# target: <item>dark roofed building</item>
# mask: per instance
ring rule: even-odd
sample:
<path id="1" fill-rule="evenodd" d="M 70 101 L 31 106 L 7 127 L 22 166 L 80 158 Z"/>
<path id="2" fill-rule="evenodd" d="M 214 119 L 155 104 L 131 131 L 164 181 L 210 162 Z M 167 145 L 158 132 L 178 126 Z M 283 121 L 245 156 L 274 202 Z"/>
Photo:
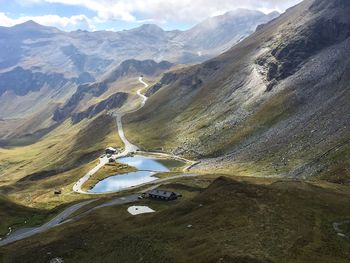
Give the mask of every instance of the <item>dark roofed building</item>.
<path id="1" fill-rule="evenodd" d="M 175 192 L 171 192 L 157 189 L 154 189 L 148 193 L 148 197 L 154 199 L 170 201 L 171 200 L 176 200 L 178 196 Z"/>
<path id="2" fill-rule="evenodd" d="M 118 151 L 114 148 L 112 147 L 110 147 L 106 149 L 105 152 L 107 154 L 114 154 Z"/>

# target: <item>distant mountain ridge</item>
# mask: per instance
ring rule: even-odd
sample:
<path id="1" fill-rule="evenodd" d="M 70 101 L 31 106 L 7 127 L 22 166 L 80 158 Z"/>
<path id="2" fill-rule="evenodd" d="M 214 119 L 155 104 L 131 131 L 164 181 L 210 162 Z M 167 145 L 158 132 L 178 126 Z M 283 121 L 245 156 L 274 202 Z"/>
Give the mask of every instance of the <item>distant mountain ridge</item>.
<path id="1" fill-rule="evenodd" d="M 237 10 L 226 13 L 222 15 L 206 19 L 206 20 L 176 37 L 175 40 L 184 42 L 186 46 L 203 50 L 214 49 L 224 50 L 229 48 L 255 31 L 257 27 L 257 25 L 264 24 L 280 15 L 278 12 L 273 12 L 266 15 L 266 14 L 257 11 L 242 9 L 237 9 Z"/>
<path id="2" fill-rule="evenodd" d="M 76 77 L 85 72 L 96 78 L 102 72 L 106 72 L 125 60 L 132 59 L 144 60 L 152 58 L 157 61 L 166 60 L 175 63 L 190 63 L 200 61 L 219 54 L 220 45 L 231 44 L 253 32 L 258 25 L 264 23 L 273 18 L 273 15 L 266 15 L 257 11 L 247 11 L 242 16 L 242 10 L 223 17 L 216 17 L 210 18 L 192 29 L 185 31 L 166 31 L 156 25 L 146 24 L 134 29 L 116 32 L 106 31 L 89 32 L 80 30 L 69 32 L 65 32 L 53 27 L 43 26 L 31 21 L 11 27 L 0 27 L 0 71 L 8 71 L 11 67 L 20 66 L 26 69 L 35 68 L 42 72 L 52 72 L 61 73 L 70 77 Z M 217 23 L 218 20 L 225 20 L 228 24 L 233 25 L 237 22 L 241 23 L 231 31 L 226 28 L 222 28 L 222 23 Z M 212 43 L 204 45 L 203 41 L 204 37 L 213 39 Z M 206 22 L 215 25 L 209 32 L 205 27 Z M 195 33 L 198 37 L 188 37 Z M 214 30 L 219 32 L 213 34 Z"/>

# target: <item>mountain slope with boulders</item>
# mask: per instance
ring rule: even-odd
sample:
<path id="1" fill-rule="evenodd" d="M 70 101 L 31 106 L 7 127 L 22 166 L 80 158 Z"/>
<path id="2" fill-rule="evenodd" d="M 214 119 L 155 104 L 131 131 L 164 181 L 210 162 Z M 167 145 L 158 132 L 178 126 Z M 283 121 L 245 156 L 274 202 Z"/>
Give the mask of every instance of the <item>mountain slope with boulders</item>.
<path id="1" fill-rule="evenodd" d="M 349 131 L 350 115 L 350 91 L 349 87 L 350 75 L 350 2 L 346 0 L 306 0 L 267 24 L 259 27 L 256 32 L 220 56 L 193 67 L 168 73 L 154 86 L 150 88 L 149 95 L 153 94 L 142 112 L 135 113 L 128 118 L 128 136 L 144 148 L 158 148 L 202 160 L 202 164 L 195 168 L 219 172 L 249 175 L 287 175 L 297 177 L 318 176 L 336 183 L 350 183 L 350 135 Z M 142 136 L 132 131 L 143 130 Z"/>

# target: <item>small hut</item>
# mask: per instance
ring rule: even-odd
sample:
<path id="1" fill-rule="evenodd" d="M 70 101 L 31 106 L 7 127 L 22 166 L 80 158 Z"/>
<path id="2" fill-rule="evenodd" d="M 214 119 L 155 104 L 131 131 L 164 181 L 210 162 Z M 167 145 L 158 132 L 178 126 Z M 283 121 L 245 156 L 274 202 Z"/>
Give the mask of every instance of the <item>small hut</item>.
<path id="1" fill-rule="evenodd" d="M 152 199 L 163 200 L 168 201 L 172 200 L 176 200 L 178 196 L 178 194 L 174 192 L 167 191 L 156 189 L 154 189 L 148 193 L 148 197 Z"/>
<path id="2" fill-rule="evenodd" d="M 116 149 L 112 147 L 108 147 L 105 151 L 106 154 L 114 154 L 118 151 Z"/>

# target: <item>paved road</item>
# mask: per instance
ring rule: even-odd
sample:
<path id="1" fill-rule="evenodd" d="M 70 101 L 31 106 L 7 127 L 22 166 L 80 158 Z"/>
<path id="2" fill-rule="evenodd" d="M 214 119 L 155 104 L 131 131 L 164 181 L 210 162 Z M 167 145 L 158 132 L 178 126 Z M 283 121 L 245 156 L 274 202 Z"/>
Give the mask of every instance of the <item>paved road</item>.
<path id="1" fill-rule="evenodd" d="M 30 237 L 36 234 L 44 232 L 50 229 L 59 225 L 63 224 L 66 219 L 75 212 L 84 206 L 91 203 L 96 200 L 89 200 L 71 206 L 67 208 L 62 212 L 59 214 L 54 218 L 41 226 L 32 228 L 25 228 L 14 232 L 5 239 L 1 240 L 0 242 L 0 246 L 3 246 L 17 241 L 26 238 Z"/>
<path id="2" fill-rule="evenodd" d="M 86 192 L 81 189 L 81 188 L 83 184 L 89 180 L 92 175 L 93 175 L 101 168 L 110 161 L 107 159 L 109 158 L 105 157 L 99 159 L 99 164 L 87 173 L 77 182 L 73 185 L 73 191 L 75 192 L 84 194 Z"/>
<path id="3" fill-rule="evenodd" d="M 138 194 L 129 195 L 124 197 L 118 197 L 111 200 L 105 203 L 96 206 L 72 218 L 69 218 L 71 215 L 81 208 L 97 200 L 97 199 L 85 201 L 71 206 L 66 209 L 50 221 L 46 223 L 41 226 L 33 228 L 26 228 L 18 230 L 14 232 L 5 239 L 0 241 L 0 247 L 24 239 L 49 230 L 53 228 L 79 219 L 84 216 L 85 216 L 93 211 L 106 207 L 125 204 L 134 202 L 138 200 Z"/>
<path id="4" fill-rule="evenodd" d="M 124 151 L 118 154 L 112 156 L 112 158 L 117 159 L 126 156 L 139 150 L 137 146 L 129 142 L 126 137 L 124 133 L 122 122 L 122 117 L 126 114 L 131 113 L 137 111 L 142 108 L 145 104 L 148 98 L 141 93 L 143 89 L 147 88 L 149 85 L 143 81 L 143 77 L 139 77 L 139 82 L 143 84 L 144 88 L 139 89 L 137 92 L 138 96 L 140 96 L 141 100 L 141 105 L 136 109 L 128 112 L 122 113 L 118 113 L 115 115 L 118 129 L 118 133 L 121 139 L 124 144 Z M 106 164 L 109 162 L 109 158 L 105 157 L 100 158 L 100 163 L 90 171 L 86 174 L 77 182 L 73 186 L 73 191 L 78 193 L 85 194 L 94 194 L 82 190 L 82 185 L 88 181 L 92 175 L 93 175 Z"/>
<path id="5" fill-rule="evenodd" d="M 115 114 L 119 136 L 122 141 L 124 145 L 124 151 L 116 155 L 113 155 L 112 158 L 117 159 L 139 151 L 139 153 L 142 153 L 137 146 L 128 141 L 125 135 L 122 122 L 122 118 L 127 114 L 135 112 L 143 108 L 148 99 L 146 96 L 141 93 L 143 89 L 147 88 L 149 85 L 144 81 L 141 76 L 138 81 L 145 86 L 137 91 L 138 96 L 141 98 L 141 102 L 140 106 L 135 109 L 134 110 L 122 113 L 117 113 Z M 100 158 L 100 162 L 97 166 L 82 177 L 73 187 L 73 191 L 78 193 L 85 194 L 94 195 L 98 195 L 101 193 L 92 193 L 82 190 L 82 185 L 89 180 L 91 176 L 95 174 L 99 169 L 109 162 L 109 158 L 105 157 L 104 158 Z M 153 152 L 144 152 L 145 154 L 149 154 L 158 156 L 182 161 L 189 164 L 182 170 L 187 173 L 193 166 L 199 163 L 199 162 L 189 160 L 175 155 L 163 153 Z M 140 186 L 133 187 L 126 189 L 122 190 L 128 190 L 139 187 L 144 185 L 138 185 Z M 166 180 L 174 179 L 179 178 L 176 176 L 172 178 L 167 178 Z M 185 174 L 180 177 L 186 176 Z M 115 191 L 110 193 L 116 193 Z M 150 182 L 146 184 L 153 183 Z"/>
<path id="6" fill-rule="evenodd" d="M 76 216 L 64 222 L 65 223 L 73 221 L 75 221 L 98 209 L 111 206 L 120 205 L 134 202 L 138 201 L 138 198 L 139 194 L 133 194 L 131 195 L 130 195 L 122 197 L 118 197 L 111 200 L 107 202 L 94 207 L 88 210 L 83 213 Z"/>

